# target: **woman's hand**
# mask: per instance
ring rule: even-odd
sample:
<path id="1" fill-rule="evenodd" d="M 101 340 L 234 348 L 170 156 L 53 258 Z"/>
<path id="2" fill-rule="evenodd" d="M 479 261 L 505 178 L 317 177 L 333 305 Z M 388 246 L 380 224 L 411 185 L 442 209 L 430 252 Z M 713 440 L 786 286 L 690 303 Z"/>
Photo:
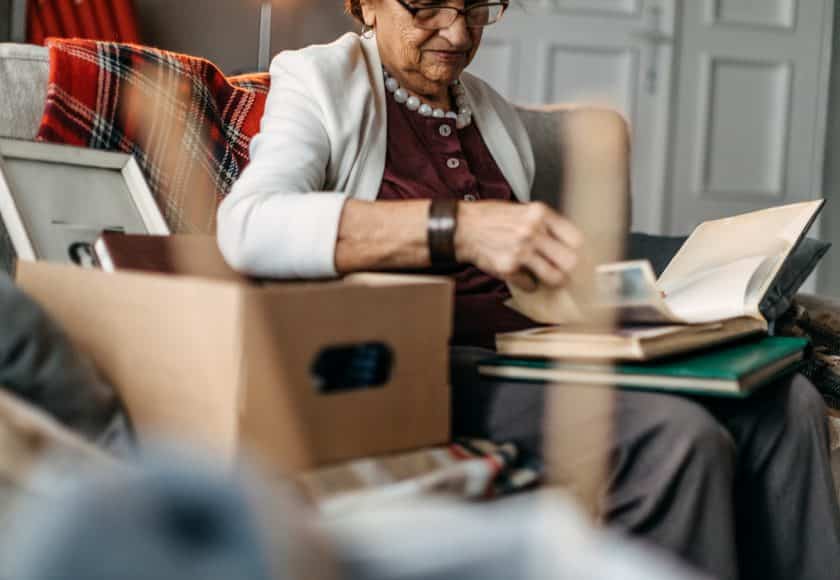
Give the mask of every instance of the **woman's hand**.
<path id="1" fill-rule="evenodd" d="M 582 234 L 573 224 L 543 203 L 535 202 L 525 204 L 491 201 L 460 203 L 455 238 L 456 255 L 459 262 L 469 262 L 488 274 L 510 282 L 525 290 L 534 290 L 539 283 L 554 287 L 564 286 L 578 261 L 577 251 L 583 242 Z"/>

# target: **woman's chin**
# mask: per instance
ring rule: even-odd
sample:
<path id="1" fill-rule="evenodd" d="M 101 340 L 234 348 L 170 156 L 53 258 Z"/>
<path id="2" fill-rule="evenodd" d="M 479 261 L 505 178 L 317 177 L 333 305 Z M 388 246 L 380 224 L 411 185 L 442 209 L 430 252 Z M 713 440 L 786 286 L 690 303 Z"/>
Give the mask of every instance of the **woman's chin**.
<path id="1" fill-rule="evenodd" d="M 423 76 L 430 81 L 442 84 L 450 84 L 458 79 L 463 71 L 464 66 L 452 65 L 443 65 L 440 64 L 428 67 L 424 72 Z"/>

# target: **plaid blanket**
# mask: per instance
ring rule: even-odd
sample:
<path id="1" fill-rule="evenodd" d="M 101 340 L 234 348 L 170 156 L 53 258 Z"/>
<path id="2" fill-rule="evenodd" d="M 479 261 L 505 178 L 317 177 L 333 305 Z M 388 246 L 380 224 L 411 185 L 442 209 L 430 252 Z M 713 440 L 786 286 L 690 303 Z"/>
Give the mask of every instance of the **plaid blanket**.
<path id="1" fill-rule="evenodd" d="M 227 78 L 207 60 L 147 47 L 76 39 L 49 39 L 50 71 L 45 110 L 37 138 L 44 141 L 125 152 L 135 156 L 173 233 L 214 233 L 216 207 L 248 162 L 250 138 L 257 132 L 269 85 L 268 74 L 259 74 Z"/>
<path id="2" fill-rule="evenodd" d="M 530 488 L 541 482 L 542 465 L 534 459 L 524 459 L 514 444 L 497 444 L 482 440 L 459 440 L 448 446 L 434 447 L 390 456 L 362 459 L 320 469 L 298 476 L 297 481 L 317 503 L 323 513 L 335 515 L 427 494 L 446 494 L 472 500 L 492 498 Z"/>

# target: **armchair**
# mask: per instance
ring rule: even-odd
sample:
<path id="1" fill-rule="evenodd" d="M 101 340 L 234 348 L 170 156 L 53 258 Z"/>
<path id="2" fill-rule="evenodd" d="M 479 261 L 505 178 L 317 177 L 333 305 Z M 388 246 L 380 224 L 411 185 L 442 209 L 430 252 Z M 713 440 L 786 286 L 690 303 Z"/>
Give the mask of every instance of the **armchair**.
<path id="1" fill-rule="evenodd" d="M 596 205 L 606 212 L 611 208 L 621 208 L 623 215 L 614 217 L 629 225 L 629 139 L 627 126 L 618 114 L 610 111 L 562 106 L 555 106 L 537 109 L 520 108 L 520 114 L 533 143 L 537 168 L 533 198 L 562 209 L 568 202 L 559 192 L 572 190 L 582 182 L 603 197 Z M 49 69 L 49 56 L 46 48 L 30 45 L 0 44 L 0 136 L 21 139 L 33 139 L 37 132 L 43 107 Z M 0 227 L 0 267 L 10 268 L 10 248 L 4 244 L 5 236 Z M 835 469 L 840 473 L 840 441 L 834 455 Z M 579 139 L 580 135 L 598 135 L 598 140 Z M 840 435 L 840 419 L 834 419 L 835 431 Z"/>

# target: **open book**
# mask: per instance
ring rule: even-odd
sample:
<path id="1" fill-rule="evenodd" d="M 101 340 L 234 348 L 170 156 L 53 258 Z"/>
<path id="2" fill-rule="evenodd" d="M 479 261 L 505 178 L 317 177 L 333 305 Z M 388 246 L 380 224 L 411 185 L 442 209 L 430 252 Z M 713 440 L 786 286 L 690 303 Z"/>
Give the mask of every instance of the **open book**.
<path id="1" fill-rule="evenodd" d="M 541 288 L 531 294 L 510 286 L 513 297 L 508 305 L 538 322 L 563 326 L 498 335 L 497 346 L 505 354 L 540 356 L 564 356 L 572 351 L 582 359 L 613 356 L 640 360 L 708 345 L 767 329 L 767 324 L 758 307 L 783 266 L 815 220 L 825 201 L 817 200 L 772 208 L 723 219 L 704 222 L 695 229 L 657 280 L 649 262 L 642 260 L 603 265 L 596 269 L 597 297 L 588 304 L 580 304 L 566 291 Z M 612 308 L 624 328 L 610 335 L 588 332 L 585 328 L 587 313 L 596 308 Z M 659 325 L 654 328 L 636 325 Z"/>
<path id="2" fill-rule="evenodd" d="M 749 316 L 766 324 L 759 310 L 759 305 L 784 264 L 812 224 L 824 203 L 823 199 L 772 208 L 723 219 L 705 222 L 698 226 L 670 262 L 657 281 L 648 261 L 633 261 L 599 266 L 596 273 L 599 298 L 592 305 L 579 305 L 563 290 L 538 290 L 530 294 L 511 286 L 513 297 L 508 305 L 539 322 L 550 324 L 578 323 L 584 321 L 587 308 L 615 307 L 619 320 L 634 323 L 672 324 L 698 324 Z"/>

